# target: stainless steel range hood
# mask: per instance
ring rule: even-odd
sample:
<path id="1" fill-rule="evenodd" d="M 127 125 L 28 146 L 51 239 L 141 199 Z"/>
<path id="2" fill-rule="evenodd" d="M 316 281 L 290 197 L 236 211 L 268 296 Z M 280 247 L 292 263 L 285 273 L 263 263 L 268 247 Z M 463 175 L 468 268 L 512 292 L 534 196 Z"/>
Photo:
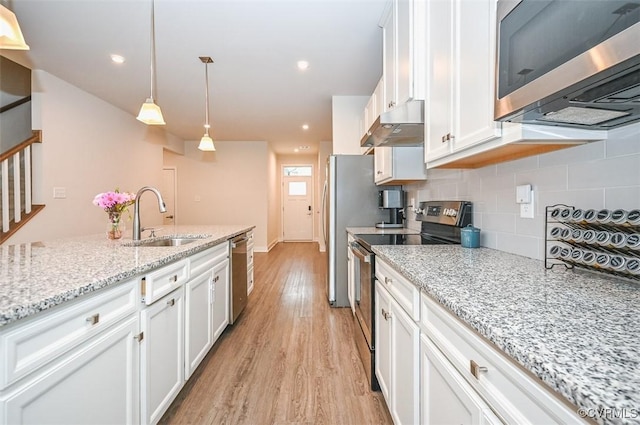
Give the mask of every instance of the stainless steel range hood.
<path id="1" fill-rule="evenodd" d="M 372 125 L 362 139 L 361 142 L 361 147 L 392 146 L 417 146 L 422 144 L 424 140 L 424 100 L 412 100 L 380 115 Z"/>

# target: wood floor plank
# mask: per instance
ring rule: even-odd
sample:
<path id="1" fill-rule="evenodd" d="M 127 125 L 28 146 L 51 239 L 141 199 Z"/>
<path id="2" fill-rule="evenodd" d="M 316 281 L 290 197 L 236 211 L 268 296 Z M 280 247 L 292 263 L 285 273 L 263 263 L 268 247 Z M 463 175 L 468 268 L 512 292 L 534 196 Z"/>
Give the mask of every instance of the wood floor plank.
<path id="1" fill-rule="evenodd" d="M 393 424 L 381 393 L 370 391 L 353 336 L 356 324 L 349 308 L 330 308 L 326 298 L 326 254 L 320 253 L 315 243 L 279 243 L 268 253 L 254 253 L 254 288 L 247 306 L 236 323 L 226 329 L 159 423 L 164 425 L 175 424 L 319 425 L 324 424 L 338 425 Z"/>

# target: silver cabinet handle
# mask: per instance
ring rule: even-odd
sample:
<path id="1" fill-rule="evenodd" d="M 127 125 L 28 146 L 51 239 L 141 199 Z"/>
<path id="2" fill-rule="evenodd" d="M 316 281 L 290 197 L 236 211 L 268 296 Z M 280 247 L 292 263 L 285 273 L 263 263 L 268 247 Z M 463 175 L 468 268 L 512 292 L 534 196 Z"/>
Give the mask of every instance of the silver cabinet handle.
<path id="1" fill-rule="evenodd" d="M 139 342 L 143 341 L 144 337 L 144 333 L 142 332 L 140 333 L 139 334 L 134 336 L 134 340 L 135 339 Z"/>
<path id="2" fill-rule="evenodd" d="M 167 301 L 167 305 L 172 306 L 176 305 L 175 304 L 175 299 L 172 298 L 171 300 Z"/>
<path id="3" fill-rule="evenodd" d="M 99 323 L 99 313 L 97 313 L 93 315 L 86 318 L 86 322 L 88 322 L 92 325 L 97 325 L 95 324 Z"/>
<path id="4" fill-rule="evenodd" d="M 177 282 L 178 278 L 178 275 L 174 275 L 169 278 L 170 283 L 171 282 L 175 282 L 173 283 Z"/>
<path id="5" fill-rule="evenodd" d="M 474 360 L 470 360 L 470 370 L 473 376 L 477 379 L 478 379 L 480 373 L 486 373 L 488 370 L 488 368 L 483 366 L 478 365 Z"/>
<path id="6" fill-rule="evenodd" d="M 385 280 L 385 284 L 390 284 L 394 281 L 391 278 L 387 277 L 385 277 L 384 280 Z"/>

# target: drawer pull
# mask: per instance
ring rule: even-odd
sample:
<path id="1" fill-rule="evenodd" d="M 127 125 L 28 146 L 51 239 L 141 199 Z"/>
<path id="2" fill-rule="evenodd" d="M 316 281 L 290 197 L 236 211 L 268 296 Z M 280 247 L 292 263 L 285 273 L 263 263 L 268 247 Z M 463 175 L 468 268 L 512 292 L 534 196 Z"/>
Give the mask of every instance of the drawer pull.
<path id="1" fill-rule="evenodd" d="M 175 304 L 175 299 L 172 298 L 171 300 L 167 301 L 167 305 L 172 306 L 176 305 Z"/>
<path id="2" fill-rule="evenodd" d="M 134 340 L 135 338 L 138 342 L 142 342 L 144 338 L 144 333 L 142 332 L 140 333 L 139 334 L 134 336 Z"/>
<path id="3" fill-rule="evenodd" d="M 99 313 L 97 313 L 93 315 L 86 318 L 86 322 L 88 322 L 92 325 L 95 325 L 99 323 Z"/>
<path id="4" fill-rule="evenodd" d="M 391 278 L 387 277 L 385 277 L 384 280 L 385 280 L 385 284 L 390 284 L 394 281 Z"/>
<path id="5" fill-rule="evenodd" d="M 477 379 L 478 379 L 479 375 L 479 373 L 486 373 L 488 370 L 488 368 L 483 366 L 478 365 L 474 360 L 470 360 L 470 370 L 473 376 Z"/>
<path id="6" fill-rule="evenodd" d="M 175 282 L 173 283 L 177 282 L 178 278 L 178 277 L 177 273 L 176 275 L 171 276 L 169 279 L 170 282 Z"/>

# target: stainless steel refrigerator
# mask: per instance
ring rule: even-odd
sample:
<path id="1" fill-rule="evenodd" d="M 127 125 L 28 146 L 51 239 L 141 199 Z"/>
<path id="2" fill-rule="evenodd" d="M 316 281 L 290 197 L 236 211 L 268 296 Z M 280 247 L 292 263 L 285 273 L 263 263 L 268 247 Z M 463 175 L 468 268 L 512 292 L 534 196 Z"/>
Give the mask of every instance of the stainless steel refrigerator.
<path id="1" fill-rule="evenodd" d="M 374 182 L 374 157 L 370 155 L 333 155 L 328 158 L 327 165 L 327 171 L 323 194 L 323 233 L 328 256 L 327 291 L 329 303 L 334 307 L 349 307 L 347 279 L 347 240 L 346 227 L 353 227 L 372 226 L 388 218 L 388 212 L 378 208 L 378 188 Z"/>

